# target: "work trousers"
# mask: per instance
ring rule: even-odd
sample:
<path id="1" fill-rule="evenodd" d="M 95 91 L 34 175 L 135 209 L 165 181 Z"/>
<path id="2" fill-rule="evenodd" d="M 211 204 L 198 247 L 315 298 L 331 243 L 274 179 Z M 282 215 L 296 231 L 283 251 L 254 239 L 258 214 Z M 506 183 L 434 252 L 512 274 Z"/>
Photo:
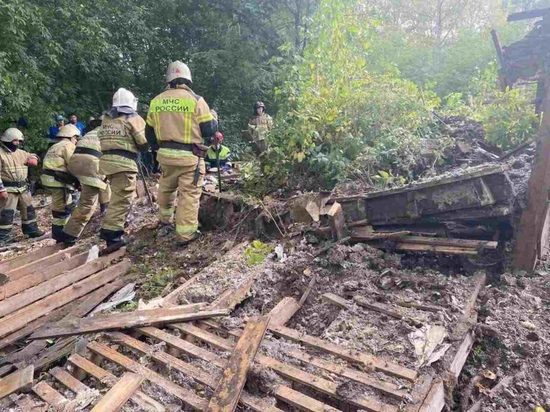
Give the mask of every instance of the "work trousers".
<path id="1" fill-rule="evenodd" d="M 133 172 L 121 172 L 107 176 L 110 183 L 111 197 L 107 211 L 101 227 L 102 232 L 123 234 L 124 226 L 131 207 L 133 197 L 136 190 L 136 179 L 137 173 Z"/>
<path id="2" fill-rule="evenodd" d="M 69 219 L 73 208 L 72 191 L 66 188 L 56 188 L 50 187 L 47 188 L 51 195 L 52 201 L 51 207 L 52 213 L 52 238 L 58 241 L 63 241 L 63 228 Z"/>
<path id="3" fill-rule="evenodd" d="M 98 198 L 101 205 L 109 203 L 110 196 L 111 194 L 109 185 L 103 190 L 93 186 L 82 184 L 81 187 L 81 193 L 78 205 L 74 210 L 64 228 L 64 233 L 73 238 L 78 238 L 81 234 L 85 227 L 92 217 L 94 212 L 94 208 L 97 202 Z"/>
<path id="4" fill-rule="evenodd" d="M 174 206 L 177 195 L 177 208 L 175 216 L 175 220 L 176 232 L 181 241 L 187 241 L 193 239 L 198 229 L 198 219 L 200 200 L 205 169 L 204 159 L 200 159 L 199 168 L 200 174 L 197 182 L 194 182 L 195 178 L 195 172 L 197 165 L 193 164 L 185 166 L 174 166 L 161 164 L 162 174 L 159 183 L 158 199 L 159 211 L 159 218 L 161 222 L 166 224 L 170 223 L 174 214 Z"/>
<path id="5" fill-rule="evenodd" d="M 32 203 L 32 197 L 29 191 L 27 191 L 20 193 L 8 193 L 8 198 L 4 200 L 0 200 L 0 239 L 9 236 L 12 229 L 16 208 L 20 212 L 22 228 L 23 233 L 27 235 L 35 233 L 39 231 L 37 226 L 36 213 Z"/>

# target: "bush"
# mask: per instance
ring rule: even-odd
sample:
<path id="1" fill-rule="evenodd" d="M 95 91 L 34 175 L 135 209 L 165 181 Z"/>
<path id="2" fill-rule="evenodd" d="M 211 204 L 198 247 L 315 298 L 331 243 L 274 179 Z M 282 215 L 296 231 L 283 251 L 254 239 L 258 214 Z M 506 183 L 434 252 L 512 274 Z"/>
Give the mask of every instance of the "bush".
<path id="1" fill-rule="evenodd" d="M 337 2 L 322 1 L 314 20 L 314 30 L 302 57 L 297 57 L 281 69 L 286 81 L 275 91 L 280 114 L 275 118 L 275 128 L 269 137 L 270 150 L 266 155 L 257 174 L 250 173 L 257 189 L 258 181 L 263 179 L 267 192 L 280 184 L 307 189 L 330 188 L 358 168 L 387 170 L 391 176 L 410 175 L 410 166 L 422 151 L 423 139 L 432 137 L 431 110 L 440 103 L 435 94 L 420 90 L 413 82 L 398 78 L 396 74 L 378 74 L 370 72 L 368 63 L 371 46 L 377 39 L 377 23 L 364 16 L 356 1 Z"/>

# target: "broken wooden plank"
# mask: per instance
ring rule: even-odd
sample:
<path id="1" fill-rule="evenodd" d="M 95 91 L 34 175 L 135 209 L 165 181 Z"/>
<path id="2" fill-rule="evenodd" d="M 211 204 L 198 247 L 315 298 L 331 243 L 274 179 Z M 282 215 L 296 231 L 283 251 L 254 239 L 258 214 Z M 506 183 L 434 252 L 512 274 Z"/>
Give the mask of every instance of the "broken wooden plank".
<path id="1" fill-rule="evenodd" d="M 250 292 L 257 278 L 253 277 L 246 280 L 239 285 L 236 289 L 232 288 L 228 289 L 217 298 L 211 305 L 212 308 L 225 309 L 231 311 L 249 296 L 250 296 Z"/>
<path id="2" fill-rule="evenodd" d="M 166 378 L 135 361 L 121 354 L 112 348 L 97 342 L 90 342 L 87 347 L 93 352 L 107 359 L 132 372 L 139 374 L 152 383 L 158 386 L 179 399 L 193 410 L 202 411 L 207 407 L 207 401 L 197 395 L 192 391 L 178 385 Z"/>
<path id="3" fill-rule="evenodd" d="M 32 389 L 35 394 L 44 401 L 52 407 L 56 411 L 65 411 L 68 404 L 69 404 L 69 400 L 62 395 L 44 381 L 40 381 Z"/>
<path id="4" fill-rule="evenodd" d="M 59 367 L 55 367 L 48 372 L 58 381 L 70 390 L 76 394 L 85 392 L 91 390 L 88 386 L 81 382 L 65 370 Z"/>
<path id="5" fill-rule="evenodd" d="M 163 298 L 161 300 L 160 306 L 164 307 L 169 306 L 177 305 L 179 297 L 191 286 L 196 282 L 197 282 L 201 274 L 198 273 L 186 281 L 180 286 L 170 293 Z"/>
<path id="6" fill-rule="evenodd" d="M 270 316 L 270 320 L 269 324 L 275 326 L 282 326 L 286 324 L 294 315 L 301 307 L 296 299 L 291 297 L 285 297 L 269 312 Z"/>
<path id="7" fill-rule="evenodd" d="M 73 301 L 50 313 L 28 324 L 23 328 L 5 337 L 0 340 L 0 349 L 14 343 L 18 340 L 29 335 L 42 326 L 47 323 L 67 316 L 74 317 L 81 317 L 86 315 L 101 302 L 123 285 L 124 279 L 120 278 L 99 288 L 91 293 Z M 9 356 L 7 361 L 13 363 L 26 362 L 48 345 L 47 340 L 41 340 L 32 342 L 34 349 L 25 353 L 15 353 Z M 38 364 L 47 365 L 37 359 L 30 361 L 38 369 Z M 49 357 L 50 348 L 47 352 L 41 355 L 39 359 Z"/>
<path id="8" fill-rule="evenodd" d="M 3 337 L 22 328 L 30 322 L 41 317 L 79 297 L 83 296 L 127 272 L 131 265 L 130 260 L 126 259 L 121 262 L 68 287 L 57 292 L 43 299 L 17 311 L 3 318 L 0 322 L 0 337 Z"/>
<path id="9" fill-rule="evenodd" d="M 408 323 L 415 326 L 421 326 L 423 322 L 417 321 L 417 320 L 390 309 L 381 304 L 368 302 L 366 299 L 360 296 L 354 296 L 354 302 L 361 306 L 396 319 L 403 320 Z M 332 293 L 325 293 L 322 297 L 329 302 L 346 309 L 353 311 L 353 308 L 347 300 L 343 298 Z"/>
<path id="10" fill-rule="evenodd" d="M 125 254 L 119 250 L 112 254 L 93 261 L 86 264 L 86 260 L 88 253 L 80 254 L 73 257 L 38 273 L 24 277 L 16 281 L 7 284 L 0 288 L 0 293 L 4 292 L 6 299 L 0 302 L 0 317 L 4 316 L 32 303 L 42 298 L 52 294 L 66 287 L 108 267 L 113 260 L 121 257 Z M 68 273 L 60 274 L 67 270 Z"/>
<path id="11" fill-rule="evenodd" d="M 311 355 L 304 351 L 297 349 L 286 349 L 285 354 L 302 362 L 310 364 L 318 368 L 324 369 L 330 372 L 365 385 L 378 390 L 397 399 L 403 399 L 407 397 L 407 393 L 400 390 L 400 386 L 394 384 L 380 379 L 375 379 L 366 374 L 354 369 L 325 360 Z M 218 324 L 212 321 L 201 321 L 200 324 L 204 324 L 218 332 L 224 332 L 237 338 L 242 337 L 242 332 L 240 329 L 234 330 L 225 330 Z M 269 325 L 273 325 L 270 321 Z"/>
<path id="12" fill-rule="evenodd" d="M 338 240 L 342 239 L 345 235 L 345 219 L 343 209 L 339 202 L 335 202 L 330 208 L 327 214 L 328 215 L 329 223 L 331 229 L 331 233 L 334 240 Z"/>
<path id="13" fill-rule="evenodd" d="M 46 256 L 42 258 L 24 265 L 20 267 L 15 268 L 6 273 L 9 277 L 11 281 L 16 280 L 22 277 L 39 271 L 63 261 L 70 258 L 79 252 L 80 246 L 74 246 L 69 248 L 63 249 L 57 252 L 52 255 Z"/>
<path id="14" fill-rule="evenodd" d="M 69 322 L 62 322 L 46 325 L 40 330 L 31 335 L 30 339 L 39 339 L 88 333 L 118 329 L 123 329 L 146 326 L 159 325 L 169 323 L 184 322 L 226 315 L 230 312 L 224 309 L 208 310 L 198 310 L 194 304 L 190 311 L 188 306 L 183 306 L 167 308 L 139 310 L 131 312 L 118 313 L 105 315 L 98 315 L 91 318 L 75 319 Z"/>
<path id="15" fill-rule="evenodd" d="M 271 369 L 286 378 L 300 384 L 305 385 L 322 393 L 343 401 L 351 405 L 370 411 L 396 411 L 399 409 L 393 406 L 365 396 L 359 396 L 352 399 L 342 397 L 338 392 L 338 387 L 337 383 L 321 378 L 293 366 L 285 364 L 275 359 L 262 355 L 257 354 L 256 361 L 262 366 Z M 189 324 L 177 324 L 172 326 L 222 350 L 231 351 L 233 347 L 232 342 Z"/>
<path id="16" fill-rule="evenodd" d="M 432 312 L 433 313 L 437 313 L 445 310 L 445 308 L 438 306 L 432 305 L 428 305 L 420 303 L 413 302 L 407 301 L 399 300 L 394 303 L 396 304 L 403 307 L 412 308 L 424 311 Z"/>
<path id="17" fill-rule="evenodd" d="M 64 244 L 55 244 L 51 245 L 48 245 L 26 254 L 12 258 L 4 262 L 0 262 L 0 273 L 6 274 L 11 271 L 19 267 L 26 265 L 43 258 L 54 254 L 58 252 L 64 248 Z"/>
<path id="18" fill-rule="evenodd" d="M 463 368 L 470 353 L 474 343 L 474 335 L 472 331 L 466 335 L 461 343 L 458 348 L 448 368 L 448 372 L 457 380 Z"/>
<path id="19" fill-rule="evenodd" d="M 14 372 L 1 379 L 0 380 L 0 399 L 1 399 L 17 391 L 23 390 L 28 388 L 32 385 L 34 377 L 34 366 L 30 365 L 23 369 Z"/>
<path id="20" fill-rule="evenodd" d="M 199 382 L 210 387 L 214 390 L 218 381 L 202 370 L 167 353 L 162 351 L 157 351 L 151 346 L 134 338 L 119 332 L 115 332 L 108 335 L 114 343 L 121 344 L 130 349 L 136 351 L 141 355 L 147 355 L 164 365 L 168 368 L 177 370 L 183 374 L 190 377 Z M 249 394 L 243 393 L 240 399 L 243 405 L 257 412 L 280 412 L 279 409 L 266 404 L 264 401 Z M 227 361 L 217 358 L 214 364 L 222 367 Z"/>
<path id="21" fill-rule="evenodd" d="M 236 345 L 212 397 L 207 408 L 207 412 L 233 412 L 237 406 L 241 393 L 246 381 L 248 371 L 254 359 L 265 334 L 269 320 L 266 316 L 253 320 L 249 320 L 246 325 L 243 333 Z"/>
<path id="22" fill-rule="evenodd" d="M 352 241 L 358 242 L 363 241 L 401 238 L 405 236 L 409 235 L 413 232 L 407 230 L 393 231 L 374 231 L 372 226 L 358 226 L 352 229 L 351 236 Z"/>
<path id="23" fill-rule="evenodd" d="M 202 348 L 177 337 L 155 328 L 143 328 L 139 330 L 150 337 L 166 343 L 170 346 L 190 356 L 210 363 L 219 368 L 224 368 L 226 360 Z M 294 406 L 299 406 L 300 410 L 311 412 L 334 412 L 338 410 L 329 406 L 310 397 L 283 385 L 277 385 L 273 390 L 276 397 L 280 400 Z M 225 345 L 225 342 L 216 342 L 220 345 Z M 198 327 L 194 329 L 200 330 Z M 229 345 L 228 348 L 233 346 Z"/>
<path id="24" fill-rule="evenodd" d="M 120 410 L 139 388 L 144 379 L 143 377 L 134 373 L 126 372 L 121 378 L 103 397 L 94 407 L 90 412 L 116 412 Z"/>
<path id="25" fill-rule="evenodd" d="M 498 246 L 498 242 L 494 241 L 475 240 L 450 238 L 427 237 L 419 236 L 406 236 L 398 240 L 399 242 L 408 243 L 429 245 L 442 246 L 447 246 L 480 249 L 490 249 L 495 250 Z"/>
<path id="26" fill-rule="evenodd" d="M 399 241 L 394 244 L 391 247 L 396 250 L 415 252 L 424 252 L 439 253 L 457 255 L 467 255 L 474 256 L 479 254 L 478 250 L 473 248 L 460 247 L 446 246 L 430 245 L 422 244 L 406 243 Z M 379 247 L 381 245 L 373 245 Z"/>
<path id="27" fill-rule="evenodd" d="M 0 300 L 6 299 L 35 286 L 39 284 L 80 266 L 86 263 L 88 252 L 84 252 L 73 256 L 56 264 L 46 267 L 39 271 L 34 272 L 7 283 L 0 287 Z M 6 305 L 3 301 L 0 304 Z"/>
<path id="28" fill-rule="evenodd" d="M 301 343 L 305 345 L 331 354 L 354 363 L 362 364 L 368 367 L 373 367 L 378 370 L 388 374 L 406 379 L 410 381 L 414 381 L 418 375 L 416 371 L 402 366 L 393 362 L 384 360 L 380 358 L 351 349 L 344 348 L 316 337 L 310 336 L 289 328 L 281 326 L 269 326 L 270 331 L 284 338 Z"/>
<path id="29" fill-rule="evenodd" d="M 472 280 L 473 285 L 473 289 L 464 308 L 463 313 L 455 327 L 449 340 L 456 341 L 463 339 L 468 332 L 474 327 L 477 322 L 477 318 L 476 303 L 479 295 L 486 284 L 487 276 L 485 272 L 480 271 L 475 274 Z"/>
<path id="30" fill-rule="evenodd" d="M 118 378 L 111 373 L 91 362 L 87 359 L 77 354 L 74 354 L 69 357 L 68 361 L 75 367 L 85 372 L 108 386 L 113 386 L 118 382 Z M 143 409 L 150 412 L 165 412 L 165 408 L 161 404 L 142 392 L 138 391 L 134 393 L 134 395 L 131 400 Z"/>
<path id="31" fill-rule="evenodd" d="M 83 253 L 72 257 L 59 263 L 5 284 L 0 287 L 0 299 L 6 299 L 39 284 L 45 288 L 50 287 L 51 291 L 51 285 L 45 282 L 53 278 L 60 279 L 61 274 L 68 272 L 72 273 L 81 272 L 82 278 L 93 274 L 108 267 L 110 263 L 124 256 L 125 252 L 124 248 L 112 254 L 95 260 L 89 263 L 86 263 L 88 252 Z M 41 297 L 49 295 L 44 290 Z"/>
<path id="32" fill-rule="evenodd" d="M 439 379 L 434 382 L 423 403 L 418 412 L 438 412 L 442 411 L 445 406 L 445 390 L 443 382 Z"/>
<path id="33" fill-rule="evenodd" d="M 422 406 L 426 398 L 431 390 L 433 381 L 433 375 L 425 374 L 421 375 L 411 390 L 409 398 L 407 404 L 403 407 L 403 412 L 418 412 Z"/>

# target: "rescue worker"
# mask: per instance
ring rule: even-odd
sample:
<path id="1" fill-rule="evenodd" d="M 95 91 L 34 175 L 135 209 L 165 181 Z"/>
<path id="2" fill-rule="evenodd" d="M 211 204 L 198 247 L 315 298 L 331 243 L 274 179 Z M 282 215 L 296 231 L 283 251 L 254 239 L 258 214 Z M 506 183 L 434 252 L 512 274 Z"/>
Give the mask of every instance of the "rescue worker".
<path id="1" fill-rule="evenodd" d="M 273 127 L 273 121 L 270 115 L 266 114 L 266 108 L 264 102 L 259 101 L 254 104 L 254 115 L 248 120 L 248 134 L 252 142 L 255 152 L 259 155 L 267 150 L 267 144 L 265 140 L 267 134 Z"/>
<path id="2" fill-rule="evenodd" d="M 223 145 L 224 137 L 222 133 L 216 130 L 212 139 L 212 143 L 208 149 L 206 156 L 207 168 L 220 168 L 225 169 L 231 167 L 230 158 L 231 154 L 230 150 L 227 146 Z"/>
<path id="3" fill-rule="evenodd" d="M 105 181 L 105 176 L 99 175 L 99 160 L 102 154 L 98 133 L 101 123 L 101 119 L 90 119 L 88 126 L 90 130 L 84 137 L 77 142 L 75 151 L 69 160 L 68 167 L 68 171 L 79 180 L 81 189 L 81 193 L 78 205 L 74 210 L 63 230 L 64 243 L 68 245 L 74 244 L 93 215 L 95 205 L 99 199 L 100 210 L 102 214 L 105 212 L 110 199 L 110 187 Z"/>
<path id="4" fill-rule="evenodd" d="M 99 173 L 106 176 L 110 183 L 111 191 L 111 200 L 101 227 L 100 238 L 106 241 L 108 247 L 116 248 L 124 245 L 124 227 L 136 189 L 136 180 L 138 169 L 137 161 L 139 152 L 144 152 L 148 150 L 149 146 L 145 137 L 145 121 L 136 111 L 138 102 L 133 93 L 126 89 L 120 87 L 113 97 L 112 109 L 103 118 L 102 125 L 98 133 L 102 155 L 99 162 Z"/>
<path id="5" fill-rule="evenodd" d="M 42 186 L 46 188 L 50 193 L 52 198 L 52 238 L 59 243 L 64 241 L 63 228 L 69 219 L 73 206 L 73 194 L 79 181 L 69 173 L 68 168 L 69 161 L 75 150 L 77 139 L 80 138 L 80 130 L 73 125 L 69 124 L 60 128 L 56 137 L 60 140 L 50 147 L 44 158 L 41 179 Z"/>
<path id="6" fill-rule="evenodd" d="M 202 139 L 211 137 L 217 129 L 217 122 L 204 99 L 193 92 L 191 71 L 188 66 L 180 61 L 174 61 L 168 65 L 166 76 L 167 89 L 151 101 L 147 121 L 147 132 L 148 140 L 158 146 L 157 159 L 162 170 L 159 186 L 158 197 L 160 228 L 161 232 L 170 226 L 174 210 L 174 203 L 178 195 L 177 210 L 175 217 L 175 227 L 179 245 L 188 244 L 198 236 L 198 220 L 199 204 L 205 170 L 204 158 L 208 148 Z"/>
<path id="7" fill-rule="evenodd" d="M 27 184 L 28 166 L 34 167 L 38 166 L 38 156 L 27 152 L 19 148 L 24 140 L 23 133 L 16 128 L 9 128 L 2 135 L 0 139 L 0 244 L 6 244 L 12 241 L 11 232 L 16 208 L 20 211 L 21 218 L 22 232 L 30 238 L 41 237 L 45 233 L 39 230 L 36 219 L 36 213 L 32 203 L 32 198 Z"/>

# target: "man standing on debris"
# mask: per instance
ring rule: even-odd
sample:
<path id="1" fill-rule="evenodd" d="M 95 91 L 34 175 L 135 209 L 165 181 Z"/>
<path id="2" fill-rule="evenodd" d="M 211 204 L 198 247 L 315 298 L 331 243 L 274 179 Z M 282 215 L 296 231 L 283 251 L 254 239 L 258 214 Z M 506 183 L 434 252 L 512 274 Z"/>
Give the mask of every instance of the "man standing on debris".
<path id="1" fill-rule="evenodd" d="M 248 136 L 252 141 L 254 150 L 259 156 L 267 150 L 267 144 L 265 140 L 267 133 L 273 128 L 273 121 L 270 115 L 267 114 L 265 104 L 261 101 L 259 101 L 254 104 L 254 115 L 249 119 L 248 126 Z"/>
<path id="2" fill-rule="evenodd" d="M 99 162 L 99 174 L 105 175 L 110 183 L 111 191 L 111 200 L 101 227 L 100 238 L 106 241 L 108 247 L 116 248 L 124 245 L 124 227 L 136 189 L 136 181 L 138 170 L 137 160 L 139 152 L 144 152 L 148 150 L 149 146 L 145 137 L 145 120 L 136 112 L 138 100 L 128 89 L 120 88 L 113 96 L 113 102 L 111 111 L 104 115 L 101 127 L 98 133 L 102 155 Z"/>
<path id="3" fill-rule="evenodd" d="M 205 170 L 204 158 L 208 148 L 202 139 L 211 137 L 217 129 L 217 121 L 205 100 L 191 90 L 192 80 L 190 68 L 179 60 L 169 64 L 166 75 L 167 89 L 152 100 L 147 118 L 147 132 L 148 140 L 158 146 L 157 158 L 162 170 L 159 186 L 158 200 L 160 225 L 165 228 L 169 226 L 174 212 L 174 202 L 178 193 L 177 211 L 175 218 L 176 232 L 181 245 L 191 242 L 198 236 L 198 215 L 201 191 Z"/>
<path id="4" fill-rule="evenodd" d="M 52 236 L 58 243 L 64 241 L 63 232 L 63 228 L 69 219 L 73 206 L 73 194 L 79 181 L 74 176 L 69 173 L 68 168 L 69 161 L 75 150 L 77 140 L 81 135 L 79 129 L 73 125 L 69 124 L 61 127 L 56 137 L 59 141 L 49 148 L 45 156 L 43 163 L 43 168 L 41 178 L 41 183 L 50 192 L 52 199 Z"/>
<path id="5" fill-rule="evenodd" d="M 93 118 L 89 122 L 88 126 L 90 131 L 76 144 L 76 148 L 73 155 L 70 159 L 68 165 L 68 171 L 79 180 L 81 188 L 81 195 L 78 205 L 72 213 L 69 220 L 64 228 L 64 243 L 68 245 L 74 244 L 93 215 L 95 205 L 99 197 L 99 202 L 101 213 L 105 212 L 111 196 L 110 187 L 106 182 L 105 176 L 99 175 L 99 160 L 102 155 L 98 133 L 102 120 Z"/>
<path id="6" fill-rule="evenodd" d="M 22 228 L 23 233 L 32 238 L 40 237 L 45 233 L 39 230 L 36 219 L 36 213 L 32 203 L 32 198 L 27 184 L 28 166 L 36 167 L 38 163 L 38 156 L 27 152 L 19 148 L 24 139 L 23 133 L 15 128 L 9 128 L 2 134 L 0 141 L 0 244 L 6 244 L 12 241 L 11 232 L 16 208 L 20 211 Z"/>

